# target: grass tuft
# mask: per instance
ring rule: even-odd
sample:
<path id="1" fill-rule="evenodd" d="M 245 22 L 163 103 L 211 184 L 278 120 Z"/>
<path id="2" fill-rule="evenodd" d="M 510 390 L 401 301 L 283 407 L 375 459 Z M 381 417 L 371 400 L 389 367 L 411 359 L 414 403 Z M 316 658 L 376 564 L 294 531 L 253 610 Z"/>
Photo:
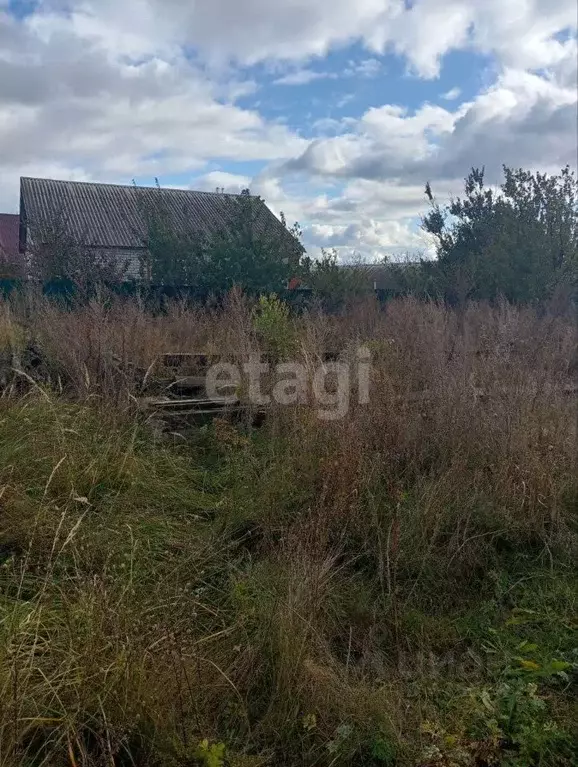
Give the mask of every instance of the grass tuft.
<path id="1" fill-rule="evenodd" d="M 257 333 L 254 311 L 236 294 L 220 310 L 173 308 L 154 318 L 132 303 L 97 303 L 70 313 L 42 301 L 26 307 L 3 307 L 0 328 L 5 390 L 0 402 L 0 767 L 32 766 L 315 767 L 391 766 L 400 767 L 564 767 L 578 764 L 578 583 L 575 566 L 578 544 L 575 398 L 563 392 L 574 376 L 576 329 L 572 319 L 503 306 L 472 305 L 459 317 L 442 306 L 404 299 L 381 310 L 370 301 L 350 308 L 347 314 L 288 316 L 278 306 Z M 352 407 L 341 421 L 319 421 L 314 404 L 274 409 L 260 431 L 218 420 L 175 444 L 160 440 L 134 407 L 144 376 L 155 377 L 156 361 L 166 351 L 248 352 L 263 342 L 285 357 L 289 334 L 293 353 L 311 368 L 328 349 L 346 359 L 362 343 L 372 350 L 371 404 Z M 10 373 L 15 349 L 25 377 Z"/>

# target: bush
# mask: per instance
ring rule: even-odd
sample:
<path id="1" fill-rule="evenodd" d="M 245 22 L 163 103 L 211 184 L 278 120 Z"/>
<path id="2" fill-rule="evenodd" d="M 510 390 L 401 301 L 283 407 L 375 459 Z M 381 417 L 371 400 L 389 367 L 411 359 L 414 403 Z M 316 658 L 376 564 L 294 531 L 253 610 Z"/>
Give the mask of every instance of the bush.
<path id="1" fill-rule="evenodd" d="M 502 295 L 515 303 L 541 302 L 566 285 L 577 298 L 578 280 L 578 181 L 568 166 L 554 176 L 503 167 L 505 179 L 498 193 L 485 185 L 484 170 L 473 169 L 465 181 L 465 198 L 458 198 L 444 209 L 435 203 L 429 183 L 425 189 L 433 208 L 423 221 L 423 227 L 433 238 L 437 247 L 438 263 L 424 264 L 426 286 L 437 295 L 448 295 L 461 303 L 468 299 L 496 299 Z"/>
<path id="2" fill-rule="evenodd" d="M 280 359 L 289 357 L 296 352 L 296 346 L 297 340 L 290 316 L 289 307 L 274 295 L 260 297 L 258 303 L 253 312 L 253 321 L 255 329 L 266 351 Z"/>

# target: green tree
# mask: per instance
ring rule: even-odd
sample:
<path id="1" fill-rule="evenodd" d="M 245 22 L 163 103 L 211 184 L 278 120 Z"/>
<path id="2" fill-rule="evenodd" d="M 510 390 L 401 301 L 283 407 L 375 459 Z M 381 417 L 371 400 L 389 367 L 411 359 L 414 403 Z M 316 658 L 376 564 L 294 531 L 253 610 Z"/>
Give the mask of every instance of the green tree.
<path id="1" fill-rule="evenodd" d="M 260 294 L 282 289 L 300 268 L 300 261 L 303 249 L 295 238 L 299 228 L 288 229 L 283 216 L 284 231 L 275 226 L 273 221 L 263 217 L 263 200 L 254 196 L 246 189 L 239 196 L 230 198 L 230 212 L 228 225 L 209 237 L 203 248 L 204 266 L 199 282 L 206 290 L 215 292 L 229 289 L 235 285 L 241 286 L 249 292 Z"/>
<path id="2" fill-rule="evenodd" d="M 202 240 L 188 232 L 176 232 L 169 207 L 166 203 L 162 190 L 157 181 L 157 190 L 153 201 L 143 196 L 140 205 L 141 213 L 145 226 L 145 234 L 144 241 L 145 251 L 140 260 L 141 279 L 154 285 L 196 285 L 202 264 Z"/>
<path id="3" fill-rule="evenodd" d="M 226 212 L 221 226 L 209 233 L 202 234 L 192 231 L 176 231 L 172 223 L 170 212 L 163 202 L 162 192 L 159 188 L 159 196 L 154 206 L 148 206 L 144 211 L 147 232 L 146 243 L 147 253 L 141 264 L 142 276 L 157 285 L 192 285 L 202 294 L 222 294 L 236 285 L 248 292 L 257 294 L 274 292 L 284 288 L 290 278 L 300 273 L 300 263 L 304 251 L 299 241 L 300 231 L 297 224 L 290 229 L 282 215 L 281 219 L 282 227 L 265 214 L 261 198 L 251 195 L 247 188 L 239 195 L 227 195 Z"/>
<path id="4" fill-rule="evenodd" d="M 303 274 L 307 284 L 319 296 L 339 302 L 347 300 L 371 292 L 372 284 L 365 265 L 360 261 L 347 265 L 339 264 L 337 249 L 322 249 L 320 258 L 314 260 L 308 257 L 303 260 Z"/>
<path id="5" fill-rule="evenodd" d="M 435 240 L 438 259 L 435 264 L 424 265 L 424 276 L 430 291 L 453 295 L 459 302 L 468 299 L 494 299 L 501 295 L 514 302 L 532 302 L 546 299 L 559 289 L 566 287 L 575 294 L 578 286 L 578 180 L 567 166 L 557 176 L 504 167 L 504 183 L 497 189 L 486 186 L 483 169 L 472 169 L 465 181 L 465 196 L 454 200 L 443 208 L 436 202 L 429 183 L 425 187 L 432 210 L 423 218 L 423 227 Z"/>

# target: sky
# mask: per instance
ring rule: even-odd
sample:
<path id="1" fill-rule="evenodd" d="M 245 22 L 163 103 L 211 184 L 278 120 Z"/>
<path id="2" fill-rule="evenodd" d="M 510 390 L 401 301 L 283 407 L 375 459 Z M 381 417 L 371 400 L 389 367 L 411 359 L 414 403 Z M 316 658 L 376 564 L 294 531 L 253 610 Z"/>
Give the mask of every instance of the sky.
<path id="1" fill-rule="evenodd" d="M 289 223 L 300 222 L 307 251 L 316 256 L 322 248 L 336 248 L 342 260 L 396 258 L 428 252 L 431 246 L 420 227 L 420 217 L 428 210 L 423 188 L 428 180 L 440 202 L 460 193 L 469 168 L 485 166 L 488 182 L 499 183 L 502 164 L 550 172 L 577 163 L 577 0 L 139 0 L 0 0 L 0 212 L 18 212 L 20 175 L 77 180 L 148 184 L 233 192 L 246 188 L 262 196 L 276 215 L 283 211 Z"/>

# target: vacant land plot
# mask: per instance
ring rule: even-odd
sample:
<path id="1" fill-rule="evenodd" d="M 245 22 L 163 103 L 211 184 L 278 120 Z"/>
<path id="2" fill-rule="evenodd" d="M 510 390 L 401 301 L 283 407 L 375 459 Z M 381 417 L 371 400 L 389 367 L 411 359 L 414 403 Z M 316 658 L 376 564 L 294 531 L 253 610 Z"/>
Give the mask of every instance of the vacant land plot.
<path id="1" fill-rule="evenodd" d="M 578 365 L 574 316 L 476 304 L 461 313 L 407 299 L 381 308 L 366 300 L 338 317 L 315 311 L 293 318 L 272 301 L 255 311 L 235 294 L 219 311 L 174 309 L 153 318 L 131 303 L 97 303 L 68 312 L 44 302 L 1 309 L 0 334 L 4 395 L 0 401 L 0 766 L 35 765 L 65 766 L 336 767 L 343 765 L 552 767 L 578 764 L 578 543 L 575 382 Z M 328 356 L 346 363 L 363 347 L 371 353 L 369 403 L 352 395 L 341 418 L 322 419 L 312 398 L 294 405 L 270 404 L 262 427 L 250 429 L 251 412 L 235 421 L 222 417 L 175 431 L 154 428 L 138 401 L 167 374 L 158 368 L 162 355 L 196 351 L 221 358 L 260 350 L 274 360 L 297 362 L 312 373 Z"/>

